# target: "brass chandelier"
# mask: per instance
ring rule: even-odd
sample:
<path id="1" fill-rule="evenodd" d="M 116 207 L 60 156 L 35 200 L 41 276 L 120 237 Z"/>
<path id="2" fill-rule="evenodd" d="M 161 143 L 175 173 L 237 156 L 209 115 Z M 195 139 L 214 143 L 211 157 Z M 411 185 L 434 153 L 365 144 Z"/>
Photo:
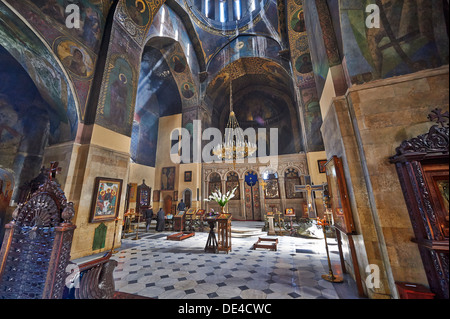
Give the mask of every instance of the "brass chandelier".
<path id="1" fill-rule="evenodd" d="M 245 140 L 244 136 L 243 131 L 240 127 L 234 112 L 233 110 L 232 83 L 230 79 L 230 113 L 227 125 L 225 129 L 225 134 L 224 138 L 223 143 L 219 143 L 213 150 L 213 154 L 220 159 L 231 160 L 240 160 L 252 155 L 256 152 L 257 148 L 256 143 L 250 143 Z"/>

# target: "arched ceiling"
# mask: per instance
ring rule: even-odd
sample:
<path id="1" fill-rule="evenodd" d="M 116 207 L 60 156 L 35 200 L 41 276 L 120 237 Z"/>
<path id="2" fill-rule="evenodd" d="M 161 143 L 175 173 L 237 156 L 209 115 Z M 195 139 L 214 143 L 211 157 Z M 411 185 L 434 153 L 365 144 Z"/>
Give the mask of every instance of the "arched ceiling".
<path id="1" fill-rule="evenodd" d="M 239 91 L 247 90 L 248 87 L 266 87 L 273 91 L 283 92 L 294 100 L 295 96 L 291 78 L 286 70 L 277 63 L 268 59 L 258 58 L 242 58 L 228 65 L 211 81 L 206 89 L 205 96 L 205 101 L 212 111 L 220 113 L 225 106 L 229 106 L 230 84 L 231 80 L 233 84 L 233 95 L 238 96 Z"/>
<path id="2" fill-rule="evenodd" d="M 295 153 L 301 151 L 302 145 L 300 130 L 298 110 L 296 106 L 295 93 L 290 76 L 277 62 L 260 58 L 243 58 L 228 65 L 214 78 L 206 89 L 205 102 L 212 115 L 212 125 L 223 131 L 228 120 L 230 109 L 230 82 L 232 83 L 233 109 L 242 128 L 277 128 L 279 132 L 279 154 Z"/>

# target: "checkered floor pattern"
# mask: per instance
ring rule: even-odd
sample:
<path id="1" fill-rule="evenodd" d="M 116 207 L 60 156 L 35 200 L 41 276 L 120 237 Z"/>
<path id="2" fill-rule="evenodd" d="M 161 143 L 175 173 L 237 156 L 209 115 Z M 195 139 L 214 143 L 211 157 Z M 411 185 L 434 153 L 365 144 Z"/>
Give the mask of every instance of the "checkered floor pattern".
<path id="1" fill-rule="evenodd" d="M 158 233 L 151 231 L 141 234 L 139 240 L 122 239 L 122 246 L 112 258 L 118 261 L 118 265 L 114 272 L 115 285 L 117 291 L 148 297 L 162 299 L 309 299 L 323 298 L 332 299 L 344 298 L 342 291 L 348 296 L 354 294 L 350 289 L 347 293 L 340 287 L 336 291 L 336 285 L 322 279 L 322 274 L 329 274 L 324 240 L 283 236 L 279 236 L 278 250 L 252 249 L 252 245 L 257 241 L 258 237 L 232 238 L 232 251 L 227 254 L 223 252 L 216 254 L 203 252 L 209 233 L 196 232 L 194 236 L 182 241 L 167 240 L 167 236 L 174 233 L 169 231 Z M 330 256 L 336 272 L 340 272 L 339 260 L 335 239 L 329 239 Z M 234 222 L 245 227 L 243 223 Z"/>

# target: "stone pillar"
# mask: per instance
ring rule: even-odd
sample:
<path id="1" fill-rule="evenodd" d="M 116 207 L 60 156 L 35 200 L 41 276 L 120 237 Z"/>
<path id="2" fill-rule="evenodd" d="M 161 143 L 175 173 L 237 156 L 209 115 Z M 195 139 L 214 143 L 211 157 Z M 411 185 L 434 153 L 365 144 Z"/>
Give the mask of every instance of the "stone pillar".
<path id="1" fill-rule="evenodd" d="M 284 176 L 278 178 L 278 182 L 280 191 L 281 209 L 282 213 L 284 214 L 286 207 L 286 197 L 285 184 L 285 180 Z"/>
<path id="2" fill-rule="evenodd" d="M 258 177 L 258 181 L 260 197 L 261 216 L 261 219 L 263 219 L 263 217 L 266 213 L 265 200 L 265 193 L 261 184 L 262 182 L 266 183 L 262 177 Z M 264 186 L 267 187 L 267 186 L 268 185 Z"/>
<path id="3" fill-rule="evenodd" d="M 205 203 L 205 207 L 202 203 L 202 207 L 204 207 L 205 211 L 205 212 L 209 212 L 209 202 L 204 200 L 208 198 L 208 180 L 205 179 L 203 182 L 202 192 L 203 196 L 203 202 Z"/>
<path id="4" fill-rule="evenodd" d="M 242 219 L 246 219 L 245 204 L 245 180 L 244 178 L 240 178 L 239 181 L 240 197 L 241 215 L 244 218 Z"/>

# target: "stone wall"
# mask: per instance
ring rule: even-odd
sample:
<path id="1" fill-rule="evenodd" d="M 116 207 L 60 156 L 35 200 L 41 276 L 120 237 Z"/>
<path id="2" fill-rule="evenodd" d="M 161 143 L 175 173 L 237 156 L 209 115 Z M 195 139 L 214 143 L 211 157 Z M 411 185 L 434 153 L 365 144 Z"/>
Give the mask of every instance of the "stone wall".
<path id="1" fill-rule="evenodd" d="M 389 163 L 389 157 L 395 154 L 395 149 L 402 141 L 427 132 L 431 124 L 426 117 L 435 108 L 448 109 L 449 88 L 448 77 L 448 65 L 441 68 L 419 72 L 412 74 L 351 87 L 345 96 L 334 98 L 322 127 L 327 155 L 328 159 L 334 155 L 342 157 L 353 215 L 358 235 L 354 236 L 363 285 L 366 277 L 365 268 L 368 264 L 375 264 L 380 267 L 384 284 L 381 288 L 367 291 L 369 296 L 379 298 L 388 296 L 397 297 L 394 281 L 401 281 L 428 285 L 418 248 L 411 240 L 414 235 L 401 188 L 394 165 Z M 353 270 L 347 254 L 346 258 L 352 274 Z"/>

